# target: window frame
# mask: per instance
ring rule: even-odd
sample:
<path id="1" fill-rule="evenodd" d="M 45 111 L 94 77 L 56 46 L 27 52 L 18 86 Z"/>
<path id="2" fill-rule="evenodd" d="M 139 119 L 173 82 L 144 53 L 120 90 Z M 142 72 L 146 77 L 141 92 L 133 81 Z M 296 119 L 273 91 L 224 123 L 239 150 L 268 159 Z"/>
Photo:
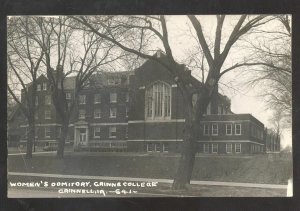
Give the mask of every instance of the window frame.
<path id="1" fill-rule="evenodd" d="M 233 127 L 232 123 L 227 123 L 226 125 L 226 135 L 232 135 L 233 129 L 232 131 Z M 230 126 L 230 133 L 227 133 L 228 131 L 228 126 Z"/>
<path id="2" fill-rule="evenodd" d="M 51 114 L 51 110 L 45 110 L 44 115 L 44 119 L 52 119 Z"/>
<path id="3" fill-rule="evenodd" d="M 100 119 L 101 117 L 101 109 L 95 109 L 94 112 L 94 119 Z M 100 114 L 98 116 L 95 114 Z"/>
<path id="4" fill-rule="evenodd" d="M 203 153 L 207 153 L 208 155 L 209 151 L 209 144 L 208 143 L 204 143 L 203 146 Z M 206 151 L 206 149 L 207 149 L 207 150 Z"/>
<path id="5" fill-rule="evenodd" d="M 44 132 L 45 138 L 51 138 L 51 128 L 49 127 L 45 127 Z M 46 130 L 49 129 L 48 131 Z M 48 133 L 50 134 L 47 134 Z M 48 137 L 48 135 L 49 135 L 49 136 Z"/>
<path id="6" fill-rule="evenodd" d="M 108 117 L 113 118 L 117 118 L 117 108 L 115 107 L 111 107 L 110 110 L 110 116 Z M 111 115 L 114 113 L 115 113 L 115 116 Z M 115 112 L 113 112 L 113 109 L 115 109 Z"/>
<path id="7" fill-rule="evenodd" d="M 109 138 L 117 138 L 117 127 L 115 126 L 110 126 L 109 129 Z M 115 128 L 115 132 L 114 130 L 115 135 L 113 136 L 110 134 L 114 131 L 110 131 L 113 129 L 111 128 Z"/>
<path id="8" fill-rule="evenodd" d="M 78 119 L 85 119 L 86 117 L 86 110 L 84 109 L 79 109 L 78 112 Z M 84 115 L 83 116 L 83 114 L 84 114 Z"/>
<path id="9" fill-rule="evenodd" d="M 163 143 L 162 146 L 163 151 L 161 152 L 168 152 L 169 151 L 169 147 L 168 143 Z"/>
<path id="10" fill-rule="evenodd" d="M 171 119 L 172 113 L 172 86 L 165 82 L 159 80 L 151 84 L 146 88 L 145 95 L 145 119 L 148 120 L 158 120 Z M 156 114 L 159 113 L 158 115 Z"/>
<path id="11" fill-rule="evenodd" d="M 147 143 L 146 148 L 147 146 L 147 152 L 153 152 L 153 143 Z M 149 150 L 150 147 L 148 146 L 151 146 L 151 150 Z"/>
<path id="12" fill-rule="evenodd" d="M 218 152 L 218 144 L 216 143 L 212 143 L 212 153 L 217 154 Z M 216 151 L 214 151 L 214 146 L 216 146 Z"/>
<path id="13" fill-rule="evenodd" d="M 110 103 L 117 103 L 118 99 L 117 101 L 117 92 L 111 92 L 110 95 Z M 113 97 L 111 96 L 115 95 L 115 99 L 113 99 Z"/>
<path id="14" fill-rule="evenodd" d="M 218 129 L 218 123 L 212 123 L 212 136 L 218 136 L 218 131 L 219 127 Z M 217 133 L 214 133 L 214 126 L 216 126 L 216 129 Z"/>
<path id="15" fill-rule="evenodd" d="M 94 94 L 94 104 L 100 104 L 101 102 L 101 94 L 97 93 L 98 94 Z M 97 97 L 96 98 L 96 96 L 97 96 Z"/>
<path id="16" fill-rule="evenodd" d="M 235 153 L 240 153 L 242 152 L 242 148 L 241 150 L 242 147 L 242 144 L 240 143 L 235 143 Z M 237 145 L 239 145 L 240 146 L 239 151 L 240 152 L 237 152 Z"/>
<path id="17" fill-rule="evenodd" d="M 39 104 L 39 96 L 36 96 L 35 102 L 35 106 L 38 106 Z"/>
<path id="18" fill-rule="evenodd" d="M 125 95 L 125 101 L 128 102 L 129 102 L 129 92 L 126 92 Z"/>
<path id="19" fill-rule="evenodd" d="M 205 136 L 209 136 L 210 134 L 210 132 L 209 127 L 210 129 L 209 124 L 204 124 L 203 127 L 203 135 Z M 206 132 L 207 132 L 207 133 L 206 134 Z"/>
<path id="20" fill-rule="evenodd" d="M 79 104 L 82 105 L 86 104 L 86 95 L 79 95 Z"/>
<path id="21" fill-rule="evenodd" d="M 45 95 L 45 105 L 51 105 L 52 103 L 51 95 Z"/>
<path id="22" fill-rule="evenodd" d="M 47 91 L 47 83 L 45 82 L 43 82 L 43 91 Z"/>
<path id="23" fill-rule="evenodd" d="M 233 152 L 232 147 L 233 149 L 232 144 L 233 143 L 226 143 L 226 153 L 228 154 L 232 154 Z M 230 150 L 231 151 L 228 150 L 229 148 Z M 231 147 L 228 147 L 229 146 Z"/>
<path id="24" fill-rule="evenodd" d="M 101 127 L 97 126 L 98 127 L 94 127 L 94 138 L 101 138 Z M 96 135 L 96 133 L 99 133 L 99 135 Z M 99 129 L 99 131 L 95 130 L 98 129 Z"/>
<path id="25" fill-rule="evenodd" d="M 72 98 L 71 92 L 66 92 L 66 100 L 71 100 Z"/>
<path id="26" fill-rule="evenodd" d="M 236 125 L 235 123 L 235 135 L 241 135 L 242 135 L 242 127 L 241 123 L 237 123 Z M 237 131 L 237 126 L 240 126 L 240 133 L 238 134 Z"/>
<path id="27" fill-rule="evenodd" d="M 37 91 L 41 91 L 42 89 L 41 88 L 41 84 L 37 84 Z"/>

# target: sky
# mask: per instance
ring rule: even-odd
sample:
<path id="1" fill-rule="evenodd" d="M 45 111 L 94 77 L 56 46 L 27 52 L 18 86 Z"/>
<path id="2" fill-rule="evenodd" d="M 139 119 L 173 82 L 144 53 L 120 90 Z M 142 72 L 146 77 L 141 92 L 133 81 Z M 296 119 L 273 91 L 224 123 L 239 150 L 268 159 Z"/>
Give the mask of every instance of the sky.
<path id="1" fill-rule="evenodd" d="M 272 115 L 272 109 L 266 109 L 266 104 L 262 99 L 258 97 L 259 93 L 264 91 L 265 87 L 255 87 L 252 89 L 242 87 L 237 91 L 222 85 L 223 84 L 228 84 L 235 80 L 240 75 L 242 70 L 237 69 L 233 72 L 226 75 L 221 79 L 220 90 L 221 93 L 227 95 L 231 100 L 231 108 L 234 113 L 250 113 L 259 120 L 267 127 L 271 128 L 271 123 L 269 120 Z M 188 35 L 189 27 L 188 28 L 189 21 L 186 16 L 168 16 L 167 20 L 169 32 L 169 37 L 174 56 L 179 60 L 183 58 L 188 50 L 196 45 L 195 39 Z M 216 24 L 216 17 L 213 15 L 208 15 L 204 16 L 198 16 L 203 28 L 205 37 L 208 42 L 214 39 L 214 36 Z M 228 59 L 226 59 L 224 66 L 230 66 L 240 60 L 248 57 L 247 51 L 241 51 L 239 47 L 231 49 Z M 230 15 L 225 18 L 223 30 L 222 37 L 226 42 L 231 32 L 236 21 L 239 16 Z M 292 145 L 291 129 L 287 129 L 283 131 L 281 142 L 282 148 L 288 145 Z M 264 30 L 270 29 L 271 30 L 277 29 L 278 25 L 275 23 L 264 25 Z M 197 75 L 196 71 L 192 71 L 193 75 Z M 250 39 L 256 39 L 256 37 L 250 37 Z M 237 89 L 236 85 L 232 86 Z"/>

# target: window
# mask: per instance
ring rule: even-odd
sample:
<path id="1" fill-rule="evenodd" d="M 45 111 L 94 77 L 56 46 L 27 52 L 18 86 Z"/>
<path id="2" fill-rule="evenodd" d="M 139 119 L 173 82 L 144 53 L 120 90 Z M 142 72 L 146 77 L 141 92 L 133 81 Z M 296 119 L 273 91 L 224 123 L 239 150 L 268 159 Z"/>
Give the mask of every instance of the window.
<path id="1" fill-rule="evenodd" d="M 209 125 L 208 124 L 204 124 L 204 133 L 202 133 L 206 136 L 209 135 Z"/>
<path id="2" fill-rule="evenodd" d="M 128 139 L 128 127 L 126 127 L 125 134 L 125 138 Z"/>
<path id="3" fill-rule="evenodd" d="M 86 96 L 84 95 L 79 95 L 79 104 L 86 104 Z"/>
<path id="4" fill-rule="evenodd" d="M 50 138 L 51 134 L 51 131 L 50 127 L 45 127 L 45 138 Z"/>
<path id="5" fill-rule="evenodd" d="M 153 143 L 148 143 L 147 146 L 147 152 L 152 152 L 153 150 Z"/>
<path id="6" fill-rule="evenodd" d="M 95 127 L 94 130 L 94 138 L 100 138 L 100 127 Z"/>
<path id="7" fill-rule="evenodd" d="M 116 138 L 116 127 L 115 126 L 111 126 L 110 128 L 109 126 L 109 138 Z"/>
<path id="8" fill-rule="evenodd" d="M 235 124 L 235 135 L 241 135 L 241 124 Z"/>
<path id="9" fill-rule="evenodd" d="M 66 94 L 66 99 L 69 100 L 71 99 L 71 94 L 72 93 L 68 92 Z"/>
<path id="10" fill-rule="evenodd" d="M 206 110 L 206 114 L 209 115 L 211 114 L 211 103 L 209 103 Z"/>
<path id="11" fill-rule="evenodd" d="M 35 115 L 35 120 L 38 120 L 38 112 L 36 110 L 34 117 Z"/>
<path id="12" fill-rule="evenodd" d="M 86 113 L 84 109 L 80 109 L 79 112 L 79 119 L 85 119 L 85 115 Z"/>
<path id="13" fill-rule="evenodd" d="M 47 89 L 47 83 L 44 82 L 43 85 L 43 90 L 46 91 Z"/>
<path id="14" fill-rule="evenodd" d="M 205 153 L 209 153 L 209 144 L 204 144 L 203 147 L 203 152 Z"/>
<path id="15" fill-rule="evenodd" d="M 169 85 L 162 82 L 156 82 L 146 90 L 146 117 L 151 119 L 160 118 L 171 117 L 171 89 Z"/>
<path id="16" fill-rule="evenodd" d="M 168 152 L 168 147 L 169 149 L 168 144 L 169 143 L 164 143 L 163 146 L 163 152 Z"/>
<path id="17" fill-rule="evenodd" d="M 61 127 L 58 127 L 57 130 L 57 138 L 60 138 L 61 136 Z"/>
<path id="18" fill-rule="evenodd" d="M 50 110 L 46 110 L 45 113 L 45 119 L 51 119 L 51 111 Z"/>
<path id="19" fill-rule="evenodd" d="M 36 96 L 35 103 L 35 104 L 37 107 L 39 103 L 39 99 L 38 96 Z"/>
<path id="20" fill-rule="evenodd" d="M 161 148 L 161 147 L 160 143 L 156 143 L 155 146 L 155 152 L 160 152 Z"/>
<path id="21" fill-rule="evenodd" d="M 46 105 L 50 105 L 51 103 L 51 96 L 50 95 L 46 95 L 45 98 L 45 103 Z"/>
<path id="22" fill-rule="evenodd" d="M 95 94 L 94 97 L 94 104 L 101 103 L 101 95 L 99 94 Z"/>
<path id="23" fill-rule="evenodd" d="M 117 102 L 117 93 L 110 93 L 110 102 L 113 103 Z"/>
<path id="24" fill-rule="evenodd" d="M 37 84 L 37 91 L 41 91 L 41 84 Z"/>
<path id="25" fill-rule="evenodd" d="M 232 135 L 232 124 L 226 124 L 226 135 Z"/>
<path id="26" fill-rule="evenodd" d="M 212 134 L 213 136 L 217 136 L 218 134 L 218 124 L 212 124 Z"/>
<path id="27" fill-rule="evenodd" d="M 212 144 L 212 153 L 218 153 L 218 144 Z"/>
<path id="28" fill-rule="evenodd" d="M 126 117 L 128 117 L 129 110 L 127 106 L 126 109 Z"/>
<path id="29" fill-rule="evenodd" d="M 226 153 L 232 153 L 232 144 L 226 144 Z"/>
<path id="30" fill-rule="evenodd" d="M 116 118 L 117 113 L 117 109 L 115 108 L 110 108 L 110 118 Z"/>
<path id="31" fill-rule="evenodd" d="M 241 144 L 235 144 L 235 152 L 237 153 L 241 153 Z M 251 151 L 252 151 L 252 150 L 251 149 Z"/>
<path id="32" fill-rule="evenodd" d="M 218 107 L 218 115 L 221 115 L 223 112 L 223 108 L 220 104 Z"/>
<path id="33" fill-rule="evenodd" d="M 129 94 L 130 93 L 126 92 L 125 97 L 126 102 L 129 102 Z"/>
<path id="34" fill-rule="evenodd" d="M 100 109 L 96 109 L 94 112 L 94 118 L 96 119 L 101 118 L 101 110 Z"/>

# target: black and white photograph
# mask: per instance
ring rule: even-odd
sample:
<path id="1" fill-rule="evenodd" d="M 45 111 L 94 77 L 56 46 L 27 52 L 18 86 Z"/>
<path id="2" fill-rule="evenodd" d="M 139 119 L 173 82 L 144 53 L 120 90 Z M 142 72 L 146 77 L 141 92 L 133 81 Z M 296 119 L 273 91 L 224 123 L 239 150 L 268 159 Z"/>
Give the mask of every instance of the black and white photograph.
<path id="1" fill-rule="evenodd" d="M 7 16 L 7 198 L 46 198 L 167 197 L 293 197 L 292 110 L 292 14 L 247 14 L 231 15 L 217 14 L 213 15 L 57 15 L 45 16 L 37 15 Z"/>

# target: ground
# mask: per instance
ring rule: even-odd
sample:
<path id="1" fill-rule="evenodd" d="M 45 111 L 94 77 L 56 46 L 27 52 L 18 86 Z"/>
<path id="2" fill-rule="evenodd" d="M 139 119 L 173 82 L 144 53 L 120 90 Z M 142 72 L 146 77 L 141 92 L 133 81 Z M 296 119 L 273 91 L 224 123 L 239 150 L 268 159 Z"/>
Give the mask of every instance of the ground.
<path id="1" fill-rule="evenodd" d="M 149 178 L 166 179 L 170 180 L 175 173 L 179 158 L 178 154 L 118 153 L 80 152 L 66 152 L 64 160 L 60 160 L 55 157 L 55 153 L 36 153 L 32 159 L 25 159 L 23 154 L 15 154 L 10 150 L 8 158 L 8 172 L 22 172 L 65 175 L 76 175 L 135 178 Z M 279 154 L 275 155 L 241 156 L 208 156 L 199 154 L 196 159 L 192 180 L 201 181 L 219 181 L 228 182 L 251 183 L 287 185 L 287 180 L 292 176 L 292 164 L 290 158 Z M 283 189 L 251 188 L 199 185 L 192 185 L 183 193 L 177 192 L 175 193 L 170 190 L 170 183 L 159 183 L 159 188 L 151 189 L 151 193 L 157 196 L 171 195 L 202 196 L 285 196 L 287 191 Z M 9 175 L 8 179 L 21 181 L 27 178 L 23 176 Z M 145 191 L 139 191 L 139 196 L 147 195 L 147 193 L 141 194 Z M 16 194 L 16 189 L 12 189 L 11 192 Z M 42 178 L 34 177 L 37 180 Z"/>

